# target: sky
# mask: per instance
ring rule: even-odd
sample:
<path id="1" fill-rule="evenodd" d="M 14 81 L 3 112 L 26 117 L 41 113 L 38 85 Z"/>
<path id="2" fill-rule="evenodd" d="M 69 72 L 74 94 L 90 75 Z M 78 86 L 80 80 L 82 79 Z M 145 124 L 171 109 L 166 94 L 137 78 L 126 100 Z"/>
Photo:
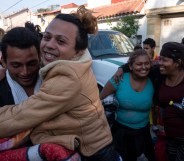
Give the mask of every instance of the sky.
<path id="1" fill-rule="evenodd" d="M 28 8 L 32 10 L 33 11 L 35 11 L 40 8 L 46 8 L 50 6 L 48 5 L 55 5 L 57 4 L 61 6 L 62 5 L 68 4 L 70 3 L 74 3 L 78 5 L 80 5 L 88 2 L 86 1 L 88 0 L 0 0 L 0 14 L 7 15 L 11 14 L 20 10 L 24 8 Z"/>

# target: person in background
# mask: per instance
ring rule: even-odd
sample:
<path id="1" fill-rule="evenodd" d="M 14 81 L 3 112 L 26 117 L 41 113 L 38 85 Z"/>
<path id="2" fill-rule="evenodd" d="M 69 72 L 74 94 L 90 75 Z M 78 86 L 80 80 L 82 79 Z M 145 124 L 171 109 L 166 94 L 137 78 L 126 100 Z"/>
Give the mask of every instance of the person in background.
<path id="1" fill-rule="evenodd" d="M 158 61 L 159 57 L 156 53 L 155 50 L 156 44 L 155 40 L 151 38 L 148 38 L 144 40 L 143 43 L 143 47 L 144 49 L 150 57 L 150 58 L 152 61 L 152 65 L 157 64 L 158 64 Z M 157 108 L 157 109 L 160 107 L 154 107 L 151 109 L 150 116 L 150 123 L 153 129 L 156 130 L 158 129 L 154 126 L 154 122 L 156 122 L 156 117 L 153 111 L 152 112 L 153 108 Z M 153 143 L 155 143 L 155 140 L 156 136 L 155 138 L 154 133 L 152 133 L 153 137 L 152 135 L 153 139 Z"/>
<path id="2" fill-rule="evenodd" d="M 153 60 L 153 62 L 158 60 L 159 57 L 158 56 L 155 51 L 156 44 L 155 40 L 151 38 L 148 38 L 144 40 L 143 43 L 143 48 L 147 53 L 150 57 L 151 60 Z"/>
<path id="3" fill-rule="evenodd" d="M 139 44 L 137 44 L 136 46 L 135 44 L 134 51 L 138 49 L 142 49 L 142 46 Z"/>
<path id="4" fill-rule="evenodd" d="M 116 120 L 112 127 L 112 132 L 115 146 L 117 150 L 123 157 L 124 161 L 136 161 L 139 159 L 147 159 L 150 161 L 155 161 L 154 151 L 151 140 L 149 124 L 149 112 L 152 105 L 152 99 L 154 91 L 153 86 L 151 81 L 148 77 L 148 73 L 150 72 L 151 65 L 151 61 L 148 55 L 144 49 L 138 49 L 133 52 L 128 61 L 128 65 L 130 69 L 130 72 L 124 74 L 123 82 L 122 80 L 117 85 L 113 78 L 109 80 L 105 86 L 100 94 L 101 101 L 106 97 L 111 94 L 115 94 L 116 98 L 119 103 L 119 107 L 116 112 Z"/>
<path id="5" fill-rule="evenodd" d="M 88 44 L 88 34 L 93 34 L 97 32 L 97 19 L 93 16 L 91 11 L 86 9 L 84 6 L 80 6 L 76 12 L 71 14 L 58 14 L 51 22 L 46 29 L 41 42 L 40 48 L 42 56 L 42 61 L 45 66 L 40 70 L 40 74 L 43 80 L 43 83 L 38 93 L 30 97 L 25 101 L 18 105 L 4 107 L 0 109 L 0 138 L 14 135 L 32 127 L 32 131 L 30 137 L 33 144 L 48 143 L 54 143 L 59 144 L 70 150 L 76 150 L 80 152 L 83 157 L 88 161 L 92 161 L 96 160 L 101 161 L 119 161 L 121 160 L 112 143 L 112 138 L 111 131 L 104 113 L 104 109 L 100 100 L 98 88 L 96 80 L 91 68 L 92 60 L 87 48 Z M 7 126 L 11 124 L 13 126 Z"/>
<path id="6" fill-rule="evenodd" d="M 25 23 L 25 28 L 27 28 L 31 31 L 37 35 L 40 40 L 42 39 L 43 35 L 41 32 L 41 27 L 38 25 L 34 25 L 32 22 L 28 21 L 26 22 Z"/>

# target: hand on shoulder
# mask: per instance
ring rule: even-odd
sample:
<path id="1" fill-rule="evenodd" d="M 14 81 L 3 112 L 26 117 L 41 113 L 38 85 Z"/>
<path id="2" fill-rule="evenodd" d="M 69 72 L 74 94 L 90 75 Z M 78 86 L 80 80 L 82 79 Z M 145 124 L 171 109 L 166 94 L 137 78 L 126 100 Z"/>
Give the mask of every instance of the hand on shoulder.
<path id="1" fill-rule="evenodd" d="M 113 76 L 114 81 L 115 81 L 118 85 L 120 81 L 121 81 L 123 73 L 123 69 L 122 68 L 118 68 L 118 69 L 114 75 Z"/>

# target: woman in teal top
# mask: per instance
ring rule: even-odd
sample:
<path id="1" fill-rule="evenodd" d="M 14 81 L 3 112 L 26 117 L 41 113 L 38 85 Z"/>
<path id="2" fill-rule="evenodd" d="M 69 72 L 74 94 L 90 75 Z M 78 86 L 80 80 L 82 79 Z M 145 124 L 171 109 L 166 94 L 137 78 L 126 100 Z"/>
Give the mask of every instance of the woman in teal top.
<path id="1" fill-rule="evenodd" d="M 151 81 L 148 77 L 148 73 L 150 72 L 151 65 L 151 61 L 146 53 L 143 49 L 139 49 L 134 51 L 130 57 L 128 61 L 129 67 L 131 72 L 124 74 L 122 79 L 119 84 L 116 84 L 114 80 L 112 79 L 109 80 L 103 89 L 100 95 L 101 99 L 103 99 L 111 94 L 115 94 L 116 97 L 119 103 L 119 107 L 116 113 L 116 120 L 112 128 L 113 137 L 116 148 L 123 158 L 124 161 L 136 161 L 141 157 L 145 158 L 149 161 L 155 161 L 154 151 L 153 146 L 151 140 L 149 124 L 149 113 L 152 106 L 152 100 L 154 91 L 153 86 Z"/>
<path id="2" fill-rule="evenodd" d="M 122 81 L 117 85 L 114 80 L 113 77 L 110 81 L 110 82 L 116 90 L 116 91 L 115 95 L 119 103 L 119 107 L 116 113 L 117 117 L 116 120 L 120 123 L 134 129 L 139 129 L 144 127 L 148 124 L 149 120 L 149 114 L 151 105 L 152 107 L 152 102 L 153 92 L 154 92 L 152 83 L 150 79 L 147 79 L 147 81 L 143 90 L 141 91 L 135 91 L 132 87 L 130 81 L 131 77 L 131 73 L 125 73 L 123 76 L 123 81 Z"/>

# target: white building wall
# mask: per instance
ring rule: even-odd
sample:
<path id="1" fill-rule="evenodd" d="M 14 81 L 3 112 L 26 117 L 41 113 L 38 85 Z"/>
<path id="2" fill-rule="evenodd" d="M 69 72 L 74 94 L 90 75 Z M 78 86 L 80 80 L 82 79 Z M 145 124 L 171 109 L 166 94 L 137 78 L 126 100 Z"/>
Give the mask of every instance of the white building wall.
<path id="1" fill-rule="evenodd" d="M 111 0 L 87 0 L 88 8 L 93 8 L 102 6 L 106 5 L 110 5 L 111 4 Z"/>
<path id="2" fill-rule="evenodd" d="M 110 25 L 106 23 L 98 23 L 98 28 L 101 29 L 110 29 L 115 26 L 116 26 L 117 22 L 111 22 L 111 25 Z"/>
<path id="3" fill-rule="evenodd" d="M 4 23 L 3 19 L 0 19 L 0 28 L 4 29 Z"/>
<path id="4" fill-rule="evenodd" d="M 137 33 L 137 35 L 142 35 L 142 41 L 144 41 L 147 37 L 147 19 L 145 15 L 143 18 L 139 20 L 139 25 L 140 25 L 139 29 Z"/>
<path id="5" fill-rule="evenodd" d="M 182 38 L 184 38 L 184 32 L 183 27 L 180 26 L 184 26 L 184 17 L 177 17 L 175 18 L 168 18 L 162 19 L 161 24 L 161 31 L 160 42 L 160 46 L 161 46 L 165 43 L 169 41 L 172 41 L 181 42 Z"/>
<path id="6" fill-rule="evenodd" d="M 167 7 L 176 6 L 177 4 L 184 5 L 184 0 L 148 0 L 145 7 L 146 7 L 146 9 L 160 8 Z"/>

